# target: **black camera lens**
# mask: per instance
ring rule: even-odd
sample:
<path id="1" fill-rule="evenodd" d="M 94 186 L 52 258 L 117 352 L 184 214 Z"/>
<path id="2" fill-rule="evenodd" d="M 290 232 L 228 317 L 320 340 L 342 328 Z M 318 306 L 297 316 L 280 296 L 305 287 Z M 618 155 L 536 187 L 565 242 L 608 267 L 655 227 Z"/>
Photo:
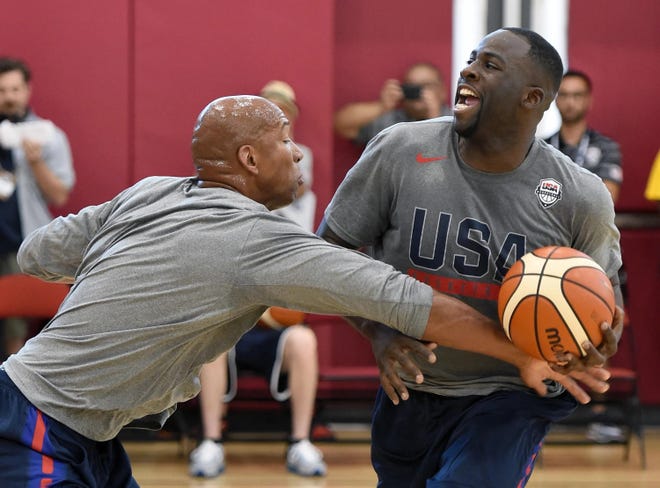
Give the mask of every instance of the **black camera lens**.
<path id="1" fill-rule="evenodd" d="M 411 100 L 419 99 L 421 95 L 422 86 L 417 84 L 403 84 L 402 87 L 404 98 Z"/>

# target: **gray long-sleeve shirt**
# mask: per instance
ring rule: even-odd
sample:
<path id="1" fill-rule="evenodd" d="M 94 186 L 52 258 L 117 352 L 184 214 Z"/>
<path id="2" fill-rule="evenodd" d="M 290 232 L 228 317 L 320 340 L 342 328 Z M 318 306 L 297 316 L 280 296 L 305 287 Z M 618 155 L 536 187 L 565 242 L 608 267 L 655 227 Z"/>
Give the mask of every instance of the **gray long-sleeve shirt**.
<path id="1" fill-rule="evenodd" d="M 431 288 L 379 262 L 328 243 L 238 193 L 220 188 L 198 188 L 191 179 L 156 177 L 143 180 L 103 205 L 85 208 L 78 214 L 59 218 L 29 235 L 19 251 L 19 263 L 24 271 L 47 280 L 74 283 L 53 321 L 18 353 L 7 360 L 4 366 L 12 381 L 37 408 L 89 438 L 100 441 L 114 437 L 121 428 L 135 419 L 162 412 L 171 413 L 177 403 L 191 398 L 199 392 L 198 372 L 202 365 L 233 346 L 269 306 L 282 306 L 311 312 L 362 316 L 389 324 L 409 335 L 420 338 L 428 319 L 432 298 Z"/>

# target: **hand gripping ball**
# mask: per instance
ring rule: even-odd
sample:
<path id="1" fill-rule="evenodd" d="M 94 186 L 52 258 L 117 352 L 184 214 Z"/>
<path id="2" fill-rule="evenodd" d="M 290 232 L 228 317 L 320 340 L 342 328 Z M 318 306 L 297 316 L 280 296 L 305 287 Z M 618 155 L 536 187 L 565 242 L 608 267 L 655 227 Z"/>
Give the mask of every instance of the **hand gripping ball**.
<path id="1" fill-rule="evenodd" d="M 552 362 L 558 353 L 569 352 L 579 357 L 586 355 L 582 345 L 587 339 L 597 347 L 602 343 L 601 322 L 612 323 L 615 307 L 614 293 L 610 280 L 600 266 L 586 254 L 568 247 L 551 246 L 541 248 L 526 254 L 510 268 L 503 281 L 498 298 L 498 311 L 500 320 L 506 334 L 513 343 L 529 355 Z"/>

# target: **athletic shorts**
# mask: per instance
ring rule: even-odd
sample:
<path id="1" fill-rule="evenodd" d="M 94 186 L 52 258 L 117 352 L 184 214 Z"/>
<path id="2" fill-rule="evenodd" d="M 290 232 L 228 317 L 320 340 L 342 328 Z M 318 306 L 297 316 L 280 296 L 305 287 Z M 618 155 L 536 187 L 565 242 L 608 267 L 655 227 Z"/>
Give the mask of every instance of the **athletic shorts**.
<path id="1" fill-rule="evenodd" d="M 524 487 L 531 475 L 535 459 L 551 424 L 568 416 L 577 406 L 575 399 L 567 392 L 553 398 L 541 397 L 532 392 L 520 391 L 499 391 L 486 396 L 448 397 L 411 390 L 409 399 L 394 406 L 381 388 L 377 396 L 372 425 L 372 463 L 378 476 L 378 488 L 437 488 L 441 487 L 508 488 Z"/>
<path id="2" fill-rule="evenodd" d="M 120 442 L 116 439 L 104 442 L 96 442 L 81 435 L 66 426 L 44 414 L 31 404 L 9 378 L 5 371 L 0 366 L 0 451 L 0 486 L 10 488 L 44 488 L 52 486 L 71 486 L 91 488 L 102 487 L 133 488 L 138 486 L 137 482 L 133 479 L 129 459 Z"/>
<path id="3" fill-rule="evenodd" d="M 290 397 L 287 375 L 281 372 L 284 345 L 288 328 L 276 329 L 268 327 L 256 326 L 243 335 L 235 346 L 235 367 L 238 373 L 248 371 L 264 377 L 269 384 L 271 394 L 277 401 L 285 401 Z M 231 370 L 234 366 L 231 364 L 232 356 L 230 354 L 230 383 L 232 379 Z"/>

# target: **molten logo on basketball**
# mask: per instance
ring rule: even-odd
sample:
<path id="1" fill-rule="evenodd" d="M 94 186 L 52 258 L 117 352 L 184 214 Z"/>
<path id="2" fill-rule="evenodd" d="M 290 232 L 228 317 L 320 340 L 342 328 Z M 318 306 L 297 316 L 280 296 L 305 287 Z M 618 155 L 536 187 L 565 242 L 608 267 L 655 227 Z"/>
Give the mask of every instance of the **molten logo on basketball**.
<path id="1" fill-rule="evenodd" d="M 553 353 L 561 353 L 565 352 L 565 348 L 562 343 L 559 331 L 557 328 L 546 328 L 545 330 L 548 343 Z"/>

